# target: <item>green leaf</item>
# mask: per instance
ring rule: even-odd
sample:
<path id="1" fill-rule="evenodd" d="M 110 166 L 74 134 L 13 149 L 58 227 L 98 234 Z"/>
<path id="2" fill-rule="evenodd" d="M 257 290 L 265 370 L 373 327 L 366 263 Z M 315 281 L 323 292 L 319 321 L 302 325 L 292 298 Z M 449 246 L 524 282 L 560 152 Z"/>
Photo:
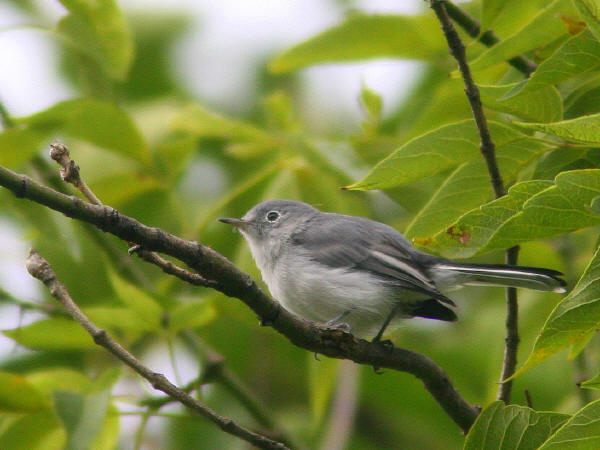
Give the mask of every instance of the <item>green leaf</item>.
<path id="1" fill-rule="evenodd" d="M 519 183 L 511 188 L 508 195 L 467 213 L 446 231 L 438 233 L 432 240 L 421 240 L 420 244 L 425 245 L 432 251 L 436 251 L 447 257 L 467 257 L 487 251 L 507 248 L 526 241 L 548 237 L 599 224 L 600 216 L 592 212 L 590 208 L 594 199 L 600 195 L 600 169 L 576 170 L 560 173 L 556 178 L 553 186 L 549 181 L 531 181 Z"/>
<path id="2" fill-rule="evenodd" d="M 75 99 L 61 102 L 43 111 L 30 116 L 19 118 L 19 122 L 28 124 L 36 129 L 48 132 L 55 130 L 87 141 L 98 146 L 144 163 L 149 162 L 149 153 L 147 145 L 132 119 L 123 111 L 110 104 L 91 99 Z"/>
<path id="3" fill-rule="evenodd" d="M 563 106 L 562 99 L 557 89 L 550 85 L 537 86 L 536 88 L 526 88 L 519 90 L 518 94 L 510 96 L 510 92 L 522 86 L 524 82 L 509 85 L 487 86 L 479 86 L 482 103 L 489 108 L 494 110 L 511 114 L 519 117 L 523 119 L 541 122 L 554 122 L 562 119 L 563 113 Z"/>
<path id="4" fill-rule="evenodd" d="M 600 40 L 600 2 L 597 0 L 573 0 L 573 3 L 584 19 L 590 30 L 597 40 Z"/>
<path id="5" fill-rule="evenodd" d="M 424 177 L 428 177 L 452 168 L 479 156 L 479 136 L 473 119 L 461 122 L 446 125 L 417 137 L 409 141 L 380 162 L 370 171 L 364 179 L 346 188 L 358 190 L 383 189 L 399 186 Z M 488 122 L 491 134 L 497 147 L 509 144 L 525 137 L 522 133 L 496 122 Z"/>
<path id="6" fill-rule="evenodd" d="M 28 381 L 38 390 L 49 397 L 55 390 L 67 390 L 80 393 L 85 393 L 91 389 L 92 383 L 88 376 L 81 372 L 72 369 L 61 367 L 53 367 L 33 372 L 27 376 Z"/>
<path id="7" fill-rule="evenodd" d="M 484 205 L 469 212 L 463 216 L 447 230 L 440 232 L 432 238 L 423 237 L 416 239 L 415 243 L 426 247 L 431 251 L 436 251 L 448 257 L 459 258 L 464 258 L 472 256 L 483 248 L 499 227 L 508 220 L 522 210 L 523 204 L 533 196 L 553 186 L 552 181 L 525 181 L 517 184 L 509 189 L 508 195 Z"/>
<path id="8" fill-rule="evenodd" d="M 481 31 L 484 32 L 491 29 L 499 36 L 504 37 L 509 36 L 529 22 L 533 16 L 549 3 L 548 0 L 529 0 L 525 1 L 519 0 L 482 0 L 481 25 Z"/>
<path id="9" fill-rule="evenodd" d="M 409 238 L 420 236 L 430 236 L 438 232 L 441 228 L 450 224 L 467 211 L 476 207 L 488 200 L 492 191 L 486 167 L 483 161 L 475 160 L 458 166 L 442 184 L 426 204 L 413 219 L 406 229 L 404 234 Z"/>
<path id="10" fill-rule="evenodd" d="M 4 130 L 0 134 L 0 165 L 9 168 L 17 168 L 30 159 L 34 154 L 40 150 L 46 138 L 45 133 L 29 128 L 13 128 Z"/>
<path id="11" fill-rule="evenodd" d="M 86 450 L 90 448 L 90 444 L 94 440 L 101 430 L 105 419 L 110 398 L 110 391 L 106 390 L 95 394 L 86 396 L 68 391 L 56 391 L 53 396 L 56 413 L 63 423 L 67 432 L 67 442 L 66 449 L 71 450 Z"/>
<path id="12" fill-rule="evenodd" d="M 0 439 L 0 447 L 4 450 L 64 450 L 65 442 L 65 432 L 55 414 L 49 409 L 35 413 L 26 415 L 20 417 L 1 430 Z"/>
<path id="13" fill-rule="evenodd" d="M 184 329 L 190 328 L 201 327 L 211 322 L 216 316 L 216 310 L 210 302 L 204 301 L 193 301 L 179 304 L 170 314 L 169 323 L 169 329 L 175 334 Z"/>
<path id="14" fill-rule="evenodd" d="M 495 401 L 488 406 L 478 417 L 467 435 L 464 446 L 464 450 L 495 450 L 500 449 L 523 450 L 536 450 L 564 423 L 569 419 L 569 415 L 552 412 L 539 412 L 527 407 L 512 405 L 506 406 L 500 401 Z"/>
<path id="15" fill-rule="evenodd" d="M 390 57 L 423 60 L 428 60 L 444 51 L 445 45 L 434 16 L 430 14 L 410 16 L 390 15 L 370 15 L 354 14 L 343 23 L 327 30 L 287 50 L 270 62 L 269 69 L 276 73 L 288 72 L 312 65 L 333 62 L 353 61 L 383 57 Z"/>
<path id="16" fill-rule="evenodd" d="M 134 52 L 134 45 L 131 32 L 115 0 L 60 0 L 70 13 L 61 20 L 58 25 L 58 31 L 71 44 L 82 53 L 92 58 L 106 73 L 110 77 L 121 81 L 125 79 L 132 61 Z"/>
<path id="17" fill-rule="evenodd" d="M 133 332 L 147 331 L 151 332 L 156 331 L 153 323 L 149 323 L 144 317 L 140 317 L 137 311 L 129 308 L 121 307 L 88 307 L 83 310 L 86 315 L 98 326 L 102 328 L 106 328 L 112 330 L 119 330 Z"/>
<path id="18" fill-rule="evenodd" d="M 542 445 L 539 450 L 557 449 L 580 450 L 596 449 L 600 447 L 600 399 L 590 403 L 576 413 L 558 429 L 555 434 Z"/>
<path id="19" fill-rule="evenodd" d="M 555 0 L 549 5 L 539 11 L 527 24 L 510 36 L 507 37 L 483 53 L 470 64 L 472 71 L 481 70 L 496 64 L 506 61 L 516 56 L 551 42 L 566 34 L 567 30 L 560 18 L 560 14 L 572 14 L 573 8 L 570 0 Z"/>
<path id="20" fill-rule="evenodd" d="M 414 218 L 406 230 L 407 237 L 431 236 L 447 228 L 462 215 L 490 199 L 493 194 L 486 165 L 483 158 L 479 157 L 471 161 L 457 167 L 436 191 L 427 203 Z M 523 168 L 528 166 L 534 158 L 547 150 L 546 145 L 526 138 L 521 138 L 496 147 L 497 161 L 506 183 L 510 184 L 517 176 Z"/>
<path id="21" fill-rule="evenodd" d="M 586 337 L 589 332 L 598 328 L 600 321 L 600 252 L 598 249 L 575 287 L 567 297 L 557 305 L 548 318 L 535 342 L 533 350 L 524 365 L 517 373 L 519 374 L 529 369 L 565 347 L 573 344 Z"/>
<path id="22" fill-rule="evenodd" d="M 277 142 L 266 132 L 258 128 L 246 123 L 228 118 L 208 110 L 196 104 L 192 104 L 182 110 L 171 122 L 171 128 L 175 131 L 183 132 L 194 136 L 198 138 L 213 138 L 232 139 L 239 141 L 264 142 L 266 144 L 277 145 Z"/>
<path id="23" fill-rule="evenodd" d="M 583 382 L 580 386 L 581 388 L 596 389 L 600 389 L 600 373 L 598 374 L 592 378 Z M 596 334 L 596 330 L 595 330 L 589 334 L 593 337 Z M 585 342 L 589 342 L 589 340 Z"/>
<path id="24" fill-rule="evenodd" d="M 530 89 L 542 89 L 548 85 L 554 85 L 575 77 L 600 68 L 600 43 L 588 29 L 586 29 L 577 35 L 570 38 L 557 49 L 551 56 L 541 63 L 533 74 L 526 86 Z"/>
<path id="25" fill-rule="evenodd" d="M 42 409 L 48 408 L 50 404 L 43 394 L 25 379 L 23 376 L 6 372 L 0 372 L 0 411 L 15 413 L 28 413 L 38 411 Z"/>
<path id="26" fill-rule="evenodd" d="M 371 121 L 378 121 L 381 117 L 382 109 L 383 105 L 383 101 L 381 97 L 378 93 L 371 89 L 363 82 L 360 94 L 360 102 L 367 114 L 368 119 Z"/>
<path id="27" fill-rule="evenodd" d="M 126 281 L 117 275 L 114 271 L 110 271 L 109 276 L 114 289 L 122 303 L 139 318 L 135 322 L 144 325 L 144 329 L 148 331 L 158 331 L 161 327 L 161 320 L 163 311 L 161 307 L 152 297 L 136 286 Z"/>
<path id="28" fill-rule="evenodd" d="M 552 135 L 559 137 L 571 142 L 579 143 L 600 144 L 600 113 L 579 117 L 574 119 L 550 123 L 536 123 L 512 122 L 516 125 L 524 129 L 540 131 Z"/>
<path id="29" fill-rule="evenodd" d="M 90 335 L 77 323 L 70 319 L 56 317 L 58 318 L 46 319 L 40 320 L 24 327 L 1 331 L 4 335 L 14 340 L 20 344 L 26 347 L 37 350 L 87 350 L 97 348 Z"/>

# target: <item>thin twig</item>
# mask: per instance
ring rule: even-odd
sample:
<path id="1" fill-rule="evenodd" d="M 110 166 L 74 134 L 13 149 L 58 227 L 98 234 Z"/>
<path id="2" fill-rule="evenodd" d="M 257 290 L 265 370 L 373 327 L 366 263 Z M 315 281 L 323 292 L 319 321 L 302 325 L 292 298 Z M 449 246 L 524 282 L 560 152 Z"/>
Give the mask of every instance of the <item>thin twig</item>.
<path id="1" fill-rule="evenodd" d="M 60 175 L 64 181 L 71 184 L 77 188 L 89 202 L 95 205 L 102 205 L 101 201 L 94 193 L 85 182 L 81 176 L 79 167 L 74 160 L 70 159 L 70 153 L 66 145 L 59 142 L 55 142 L 50 145 L 50 157 L 61 165 Z M 159 267 L 163 272 L 177 277 L 193 285 L 210 287 L 213 284 L 199 275 L 188 271 L 152 252 L 147 251 L 137 244 L 130 248 L 129 253 L 136 254 L 143 260 Z"/>
<path id="2" fill-rule="evenodd" d="M 420 379 L 438 403 L 463 431 L 467 432 L 480 411 L 479 407 L 470 404 L 460 395 L 441 367 L 423 354 L 357 339 L 343 331 L 320 326 L 291 314 L 262 291 L 250 276 L 242 272 L 226 258 L 212 249 L 196 242 L 187 241 L 157 228 L 149 227 L 109 207 L 90 204 L 74 196 L 68 196 L 40 184 L 25 176 L 0 166 L 0 184 L 21 198 L 25 198 L 60 212 L 69 217 L 89 223 L 126 241 L 136 243 L 151 251 L 160 252 L 171 256 L 186 264 L 206 278 L 215 281 L 214 288 L 226 295 L 240 299 L 259 316 L 264 324 L 268 324 L 288 338 L 294 345 L 331 357 L 351 360 L 357 363 L 407 372 Z"/>
<path id="3" fill-rule="evenodd" d="M 470 104 L 480 138 L 480 150 L 486 163 L 495 198 L 499 198 L 505 195 L 505 189 L 496 158 L 494 145 L 483 109 L 478 88 L 474 82 L 466 57 L 465 48 L 449 17 L 446 7 L 452 3 L 446 0 L 430 0 L 431 7 L 434 11 L 440 22 L 451 53 L 456 60 L 465 86 L 465 93 Z M 515 373 L 517 361 L 517 353 L 519 340 L 518 327 L 518 309 L 517 292 L 515 288 L 509 287 L 506 291 L 506 330 L 505 349 L 498 398 L 510 404 L 512 385 L 512 380 L 505 381 Z M 519 248 L 516 246 L 506 250 L 505 255 L 506 264 L 516 264 Z"/>
<path id="4" fill-rule="evenodd" d="M 36 251 L 32 250 L 26 264 L 27 269 L 30 274 L 44 283 L 48 288 L 52 296 L 60 302 L 68 313 L 89 333 L 95 343 L 103 347 L 151 383 L 154 388 L 162 391 L 214 423 L 224 431 L 240 438 L 258 447 L 268 449 L 286 449 L 286 446 L 245 428 L 239 425 L 229 418 L 221 416 L 189 395 L 189 394 L 173 385 L 164 375 L 152 371 L 141 363 L 138 359 L 110 337 L 106 331 L 96 326 L 81 310 L 73 301 L 64 285 L 58 280 L 55 273 L 47 261 Z"/>
<path id="5" fill-rule="evenodd" d="M 498 43 L 501 39 L 491 30 L 487 30 L 481 33 L 481 26 L 480 22 L 463 9 L 455 5 L 450 1 L 445 0 L 445 6 L 448 14 L 455 22 L 461 26 L 469 36 L 475 38 L 485 46 L 490 47 Z M 526 56 L 521 55 L 508 59 L 508 63 L 528 77 L 537 69 L 537 65 Z"/>
<path id="6" fill-rule="evenodd" d="M 495 146 L 492 140 L 486 118 L 484 114 L 479 91 L 472 77 L 470 69 L 466 59 L 465 47 L 461 40 L 448 15 L 446 8 L 447 0 L 431 0 L 431 7 L 436 14 L 440 22 L 451 53 L 456 60 L 465 86 L 465 93 L 470 104 L 480 138 L 480 150 L 485 160 L 494 192 L 496 198 L 502 197 L 505 193 L 502 178 L 498 166 L 495 154 Z"/>

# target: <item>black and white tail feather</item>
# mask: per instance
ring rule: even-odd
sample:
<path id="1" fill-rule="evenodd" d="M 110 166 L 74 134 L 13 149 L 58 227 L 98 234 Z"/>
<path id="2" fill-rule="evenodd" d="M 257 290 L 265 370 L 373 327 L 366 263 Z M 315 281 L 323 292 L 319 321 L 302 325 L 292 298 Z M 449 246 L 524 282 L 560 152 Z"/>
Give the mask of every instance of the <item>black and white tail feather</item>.
<path id="1" fill-rule="evenodd" d="M 563 274 L 557 271 L 543 268 L 520 266 L 510 266 L 499 264 L 473 264 L 452 262 L 448 261 L 434 265 L 434 278 L 436 285 L 442 287 L 446 286 L 468 285 L 517 287 L 561 293 L 566 292 L 566 282 L 560 278 Z"/>

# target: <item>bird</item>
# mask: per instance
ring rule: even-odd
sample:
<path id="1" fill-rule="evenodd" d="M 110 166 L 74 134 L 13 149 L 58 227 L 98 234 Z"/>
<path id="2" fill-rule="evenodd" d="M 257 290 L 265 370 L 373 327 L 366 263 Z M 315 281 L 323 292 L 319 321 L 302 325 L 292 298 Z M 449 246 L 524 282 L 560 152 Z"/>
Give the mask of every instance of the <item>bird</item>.
<path id="1" fill-rule="evenodd" d="M 308 204 L 299 201 L 278 199 L 264 201 L 254 206 L 241 218 L 220 218 L 221 222 L 231 225 L 239 230 L 249 246 L 253 257 L 271 294 L 286 310 L 311 321 L 345 329 L 358 337 L 379 341 L 387 330 L 391 332 L 401 326 L 404 319 L 416 317 L 446 321 L 456 321 L 455 302 L 447 296 L 448 292 L 469 285 L 520 287 L 544 291 L 566 292 L 566 283 L 561 272 L 544 268 L 499 264 L 484 264 L 457 262 L 419 251 L 398 231 L 390 226 L 367 218 L 322 211 Z"/>

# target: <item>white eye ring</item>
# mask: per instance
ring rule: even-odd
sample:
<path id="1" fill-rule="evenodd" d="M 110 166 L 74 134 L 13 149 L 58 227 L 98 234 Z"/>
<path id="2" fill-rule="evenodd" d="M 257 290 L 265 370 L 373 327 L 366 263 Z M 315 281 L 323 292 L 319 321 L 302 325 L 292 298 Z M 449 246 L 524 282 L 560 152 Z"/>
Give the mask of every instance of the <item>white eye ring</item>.
<path id="1" fill-rule="evenodd" d="M 267 213 L 266 216 L 267 221 L 271 222 L 272 223 L 276 222 L 279 218 L 280 217 L 280 213 L 276 211 L 272 210 Z"/>

